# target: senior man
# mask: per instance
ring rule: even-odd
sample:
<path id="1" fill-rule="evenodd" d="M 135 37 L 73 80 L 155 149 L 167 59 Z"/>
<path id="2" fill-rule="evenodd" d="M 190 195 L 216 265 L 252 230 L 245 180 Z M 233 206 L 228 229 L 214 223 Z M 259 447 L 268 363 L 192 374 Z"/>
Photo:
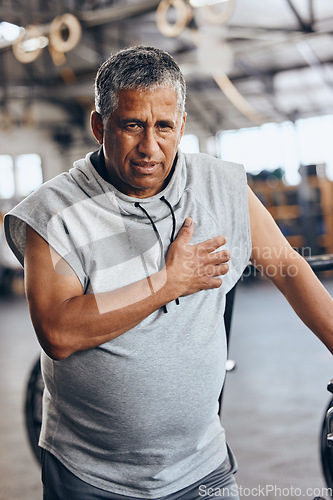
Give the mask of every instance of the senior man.
<path id="1" fill-rule="evenodd" d="M 223 322 L 225 295 L 239 279 L 250 258 L 280 289 L 302 319 L 329 348 L 333 349 L 333 314 L 332 299 L 304 261 L 289 245 L 268 213 L 247 186 L 243 167 L 202 154 L 183 154 L 178 147 L 185 128 L 185 83 L 181 71 L 171 56 L 162 50 L 149 47 L 132 47 L 111 56 L 98 71 L 95 84 L 96 108 L 91 117 L 91 126 L 100 148 L 74 164 L 72 169 L 49 181 L 10 212 L 5 219 L 6 239 L 25 268 L 26 290 L 32 319 L 42 350 L 42 369 L 45 385 L 40 445 L 43 450 L 43 469 L 44 499 L 136 499 L 195 500 L 210 491 L 224 499 L 238 498 L 234 473 L 237 467 L 232 453 L 228 449 L 218 413 L 218 398 L 224 381 L 226 358 L 226 344 Z"/>

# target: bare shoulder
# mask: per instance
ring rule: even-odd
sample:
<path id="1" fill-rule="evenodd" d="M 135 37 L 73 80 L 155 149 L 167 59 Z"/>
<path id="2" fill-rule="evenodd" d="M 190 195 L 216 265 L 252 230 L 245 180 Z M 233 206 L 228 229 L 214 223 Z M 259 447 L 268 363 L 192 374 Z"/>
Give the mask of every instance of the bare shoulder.
<path id="1" fill-rule="evenodd" d="M 26 230 L 26 242 L 24 262 L 26 288 L 28 300 L 31 298 L 40 302 L 48 300 L 63 300 L 83 293 L 82 286 L 78 278 L 71 267 L 55 251 L 34 229 L 27 225 Z"/>
<path id="2" fill-rule="evenodd" d="M 251 260 L 256 267 L 258 264 L 264 269 L 272 265 L 277 266 L 281 263 L 285 263 L 291 259 L 295 259 L 298 255 L 296 251 L 292 248 L 271 215 L 251 189 L 248 188 L 249 209 L 251 230 L 252 248 Z"/>

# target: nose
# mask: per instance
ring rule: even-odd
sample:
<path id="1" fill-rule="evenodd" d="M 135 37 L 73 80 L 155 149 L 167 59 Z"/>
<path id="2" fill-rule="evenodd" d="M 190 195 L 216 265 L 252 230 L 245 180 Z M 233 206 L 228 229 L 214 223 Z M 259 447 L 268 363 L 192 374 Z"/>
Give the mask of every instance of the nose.
<path id="1" fill-rule="evenodd" d="M 159 145 L 153 129 L 151 128 L 146 128 L 143 132 L 137 147 L 138 151 L 145 156 L 152 158 L 153 158 L 155 154 L 160 150 Z"/>

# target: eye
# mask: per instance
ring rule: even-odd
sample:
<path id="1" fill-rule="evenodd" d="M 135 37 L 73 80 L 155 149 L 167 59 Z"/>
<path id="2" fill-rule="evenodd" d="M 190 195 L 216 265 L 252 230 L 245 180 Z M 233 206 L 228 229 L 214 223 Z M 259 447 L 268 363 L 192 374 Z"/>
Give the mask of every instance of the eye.
<path id="1" fill-rule="evenodd" d="M 136 132 L 140 130 L 141 128 L 139 124 L 137 123 L 127 123 L 124 128 L 128 131 L 131 132 Z"/>
<path id="2" fill-rule="evenodd" d="M 168 132 L 172 130 L 173 128 L 169 123 L 165 123 L 163 122 L 158 124 L 158 129 L 162 132 Z"/>

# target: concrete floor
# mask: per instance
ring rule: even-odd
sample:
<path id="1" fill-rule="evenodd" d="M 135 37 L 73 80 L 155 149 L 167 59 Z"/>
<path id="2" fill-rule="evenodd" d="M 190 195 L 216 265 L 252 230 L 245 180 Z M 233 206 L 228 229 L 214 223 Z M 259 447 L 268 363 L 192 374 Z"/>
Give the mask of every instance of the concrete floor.
<path id="1" fill-rule="evenodd" d="M 237 368 L 228 374 L 223 401 L 223 420 L 227 433 L 228 441 L 237 457 L 239 465 L 237 476 L 243 498 L 276 498 L 293 499 L 297 497 L 314 498 L 325 486 L 319 462 L 319 431 L 325 408 L 330 399 L 325 386 L 333 375 L 331 355 L 298 319 L 282 296 L 267 281 L 239 285 L 236 295 L 229 357 L 236 361 Z M 26 379 L 39 350 L 33 331 L 24 298 L 2 298 L 0 302 L 0 394 L 1 407 L 0 428 L 0 500 L 38 500 L 42 498 L 39 468 L 29 448 L 24 428 L 23 403 Z M 325 285 L 333 295 L 333 280 L 327 280 Z M 312 495 L 307 488 L 316 488 Z"/>

